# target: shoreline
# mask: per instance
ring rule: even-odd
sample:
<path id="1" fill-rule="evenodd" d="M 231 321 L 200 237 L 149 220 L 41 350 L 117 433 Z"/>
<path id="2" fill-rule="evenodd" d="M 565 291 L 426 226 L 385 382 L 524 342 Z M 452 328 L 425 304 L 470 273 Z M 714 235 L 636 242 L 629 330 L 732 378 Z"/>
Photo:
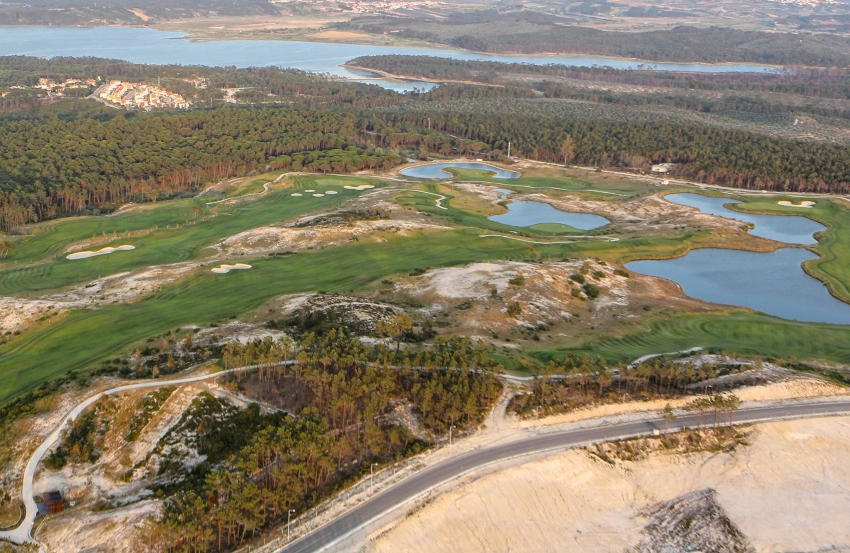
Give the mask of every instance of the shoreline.
<path id="1" fill-rule="evenodd" d="M 739 65 L 781 71 L 787 67 L 782 65 L 760 63 L 749 61 L 720 61 L 714 62 L 679 60 L 649 60 L 596 53 L 574 52 L 484 52 L 453 47 L 444 43 L 437 43 L 418 41 L 385 43 L 378 40 L 365 42 L 364 41 L 322 38 L 312 38 L 308 36 L 288 38 L 243 36 L 246 32 L 236 31 L 233 36 L 222 38 L 204 36 L 195 31 L 179 29 L 166 29 L 155 25 L 112 24 L 108 25 L 23 25 L 0 25 L 0 29 L 10 28 L 49 29 L 86 29 L 109 28 L 147 29 L 165 33 L 183 33 L 181 37 L 169 37 L 174 40 L 187 40 L 194 43 L 237 41 L 262 41 L 317 43 L 370 46 L 376 46 L 390 48 L 410 48 L 426 50 L 430 49 L 492 57 L 511 57 L 519 59 L 525 57 L 553 58 L 562 57 L 587 57 L 620 62 L 626 62 L 651 66 L 662 64 L 667 65 L 694 65 L 708 68 L 713 67 L 719 68 Z M 703 71 L 695 71 L 653 68 L 652 71 L 686 72 L 699 73 Z M 753 69 L 744 73 L 764 73 Z M 367 35 L 379 39 L 380 35 Z M 817 66 L 804 66 L 808 68 L 817 68 Z M 497 61 L 495 60 L 478 60 L 482 61 Z M 314 31 L 321 32 L 322 28 Z M 292 29 L 297 32 L 301 29 Z"/>

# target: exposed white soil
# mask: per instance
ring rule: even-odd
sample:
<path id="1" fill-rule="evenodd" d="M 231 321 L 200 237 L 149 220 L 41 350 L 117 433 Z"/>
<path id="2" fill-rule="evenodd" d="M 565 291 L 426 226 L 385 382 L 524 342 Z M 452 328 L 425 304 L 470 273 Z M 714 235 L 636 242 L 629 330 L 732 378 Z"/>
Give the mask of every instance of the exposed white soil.
<path id="1" fill-rule="evenodd" d="M 419 309 L 424 316 L 450 312 L 458 316 L 460 326 L 455 331 L 472 335 L 505 331 L 520 327 L 548 326 L 575 319 L 577 315 L 586 318 L 589 309 L 593 318 L 611 312 L 631 309 L 632 288 L 644 282 L 645 278 L 638 275 L 627 277 L 614 274 L 614 267 L 592 260 L 541 263 L 511 262 L 485 262 L 428 271 L 422 276 L 401 278 L 394 288 L 397 295 L 413 298 L 417 303 L 429 306 Z M 599 287 L 600 296 L 592 302 L 572 295 L 574 290 L 581 294 L 581 285 L 570 279 L 570 275 L 584 273 L 585 281 Z M 509 313 L 509 306 L 519 306 L 519 312 Z"/>
<path id="2" fill-rule="evenodd" d="M 802 201 L 797 204 L 789 201 L 777 201 L 778 205 L 787 207 L 806 208 L 811 208 L 815 205 L 815 201 Z"/>
<path id="3" fill-rule="evenodd" d="M 500 471 L 454 487 L 367 545 L 365 551 L 421 553 L 443 551 L 459 553 L 483 551 L 538 552 L 550 551 L 611 552 L 639 544 L 648 519 L 640 513 L 645 509 L 705 488 L 715 489 L 717 503 L 757 551 L 812 551 L 847 546 L 849 540 L 846 521 L 850 519 L 850 466 L 846 461 L 850 452 L 850 417 L 838 417 L 773 423 L 757 426 L 751 438 L 752 444 L 731 453 L 700 453 L 680 455 L 654 454 L 640 461 L 609 464 L 580 450 L 561 453 Z"/>
<path id="4" fill-rule="evenodd" d="M 30 327 L 41 318 L 55 316 L 70 308 L 91 307 L 121 302 L 132 302 L 151 294 L 172 283 L 185 277 L 198 266 L 194 263 L 180 263 L 153 267 L 134 272 L 125 272 L 105 277 L 60 293 L 51 294 L 38 299 L 7 297 L 0 298 L 0 333 L 22 331 Z"/>
<path id="5" fill-rule="evenodd" d="M 212 272 L 218 274 L 226 274 L 234 270 L 247 270 L 252 268 L 252 266 L 248 264 L 240 263 L 234 264 L 223 264 L 218 267 L 211 269 Z"/>
<path id="6" fill-rule="evenodd" d="M 279 299 L 283 302 L 279 309 L 280 316 L 289 317 L 300 315 L 316 317 L 319 313 L 326 319 L 345 325 L 348 330 L 357 334 L 370 334 L 376 331 L 378 323 L 389 323 L 402 309 L 389 304 L 365 300 L 361 298 L 335 295 L 315 294 L 300 294 L 291 296 L 285 296 Z"/>
<path id="7" fill-rule="evenodd" d="M 222 345 L 233 341 L 238 341 L 245 344 L 268 337 L 275 339 L 281 339 L 286 336 L 286 333 L 239 321 L 235 321 L 220 326 L 202 329 L 193 336 L 193 342 L 196 344 Z"/>
<path id="8" fill-rule="evenodd" d="M 361 236 L 384 232 L 388 232 L 403 236 L 407 236 L 425 229 L 437 230 L 447 228 L 442 226 L 402 220 L 384 219 L 380 220 L 367 220 L 324 226 L 279 227 L 275 226 L 261 227 L 230 236 L 214 246 L 225 254 L 255 256 L 278 252 L 306 250 L 342 244 Z"/>
<path id="9" fill-rule="evenodd" d="M 66 259 L 71 260 L 87 259 L 93 257 L 111 254 L 118 251 L 127 251 L 134 250 L 136 246 L 128 245 L 123 245 L 115 247 L 107 247 L 94 251 L 84 251 L 72 253 L 66 256 Z"/>
<path id="10" fill-rule="evenodd" d="M 36 535 L 42 540 L 46 550 L 57 553 L 85 551 L 87 553 L 125 552 L 134 553 L 145 550 L 144 537 L 141 526 L 146 518 L 158 515 L 161 509 L 161 502 L 157 500 L 145 500 L 122 508 L 99 512 L 72 512 L 47 519 Z"/>

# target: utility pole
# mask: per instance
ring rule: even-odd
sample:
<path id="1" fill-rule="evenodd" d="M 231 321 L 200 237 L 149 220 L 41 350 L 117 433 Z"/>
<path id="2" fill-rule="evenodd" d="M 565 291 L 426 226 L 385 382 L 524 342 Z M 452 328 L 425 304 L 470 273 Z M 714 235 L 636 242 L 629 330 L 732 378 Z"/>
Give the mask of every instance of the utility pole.
<path id="1" fill-rule="evenodd" d="M 295 512 L 293 508 L 288 510 L 287 523 L 287 541 L 289 541 L 291 537 L 291 530 L 290 526 L 291 518 L 291 514 Z"/>
<path id="2" fill-rule="evenodd" d="M 507 156 L 510 161 L 511 155 L 511 143 L 509 140 L 508 147 L 508 156 Z"/>
<path id="3" fill-rule="evenodd" d="M 431 119 L 432 118 L 428 117 L 428 127 L 429 131 L 430 131 L 432 127 L 431 124 Z"/>
<path id="4" fill-rule="evenodd" d="M 370 494 L 373 493 L 374 481 L 373 482 L 374 470 L 373 472 L 374 467 L 378 465 L 378 463 L 371 463 L 370 466 Z"/>
<path id="5" fill-rule="evenodd" d="M 449 429 L 449 444 L 451 447 L 452 443 L 452 430 L 456 428 L 455 425 L 451 425 Z"/>

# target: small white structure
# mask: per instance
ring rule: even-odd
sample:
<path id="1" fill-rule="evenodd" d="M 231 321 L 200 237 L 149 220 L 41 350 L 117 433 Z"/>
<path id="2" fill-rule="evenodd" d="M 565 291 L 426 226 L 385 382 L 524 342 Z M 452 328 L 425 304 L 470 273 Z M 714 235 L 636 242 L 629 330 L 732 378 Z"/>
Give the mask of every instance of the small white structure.
<path id="1" fill-rule="evenodd" d="M 665 163 L 663 164 L 651 165 L 651 173 L 662 174 L 666 174 L 669 170 L 672 165 L 673 164 Z"/>

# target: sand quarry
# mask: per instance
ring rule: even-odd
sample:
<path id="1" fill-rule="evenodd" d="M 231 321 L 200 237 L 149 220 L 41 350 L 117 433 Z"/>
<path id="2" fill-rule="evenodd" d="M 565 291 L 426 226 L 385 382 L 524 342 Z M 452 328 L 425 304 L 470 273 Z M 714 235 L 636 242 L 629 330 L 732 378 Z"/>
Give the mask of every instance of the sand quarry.
<path id="1" fill-rule="evenodd" d="M 644 460 L 611 465 L 583 451 L 570 451 L 508 468 L 449 490 L 361 549 L 370 552 L 473 552 L 482 551 L 541 552 L 548 551 L 603 552 L 622 551 L 640 542 L 647 519 L 639 513 L 649 506 L 707 488 L 716 490 L 716 501 L 756 551 L 849 550 L 850 534 L 846 523 L 850 518 L 850 466 L 846 461 L 850 452 L 850 416 L 820 419 L 791 421 L 759 425 L 751 436 L 751 444 L 732 453 L 675 455 L 654 454 Z"/>

